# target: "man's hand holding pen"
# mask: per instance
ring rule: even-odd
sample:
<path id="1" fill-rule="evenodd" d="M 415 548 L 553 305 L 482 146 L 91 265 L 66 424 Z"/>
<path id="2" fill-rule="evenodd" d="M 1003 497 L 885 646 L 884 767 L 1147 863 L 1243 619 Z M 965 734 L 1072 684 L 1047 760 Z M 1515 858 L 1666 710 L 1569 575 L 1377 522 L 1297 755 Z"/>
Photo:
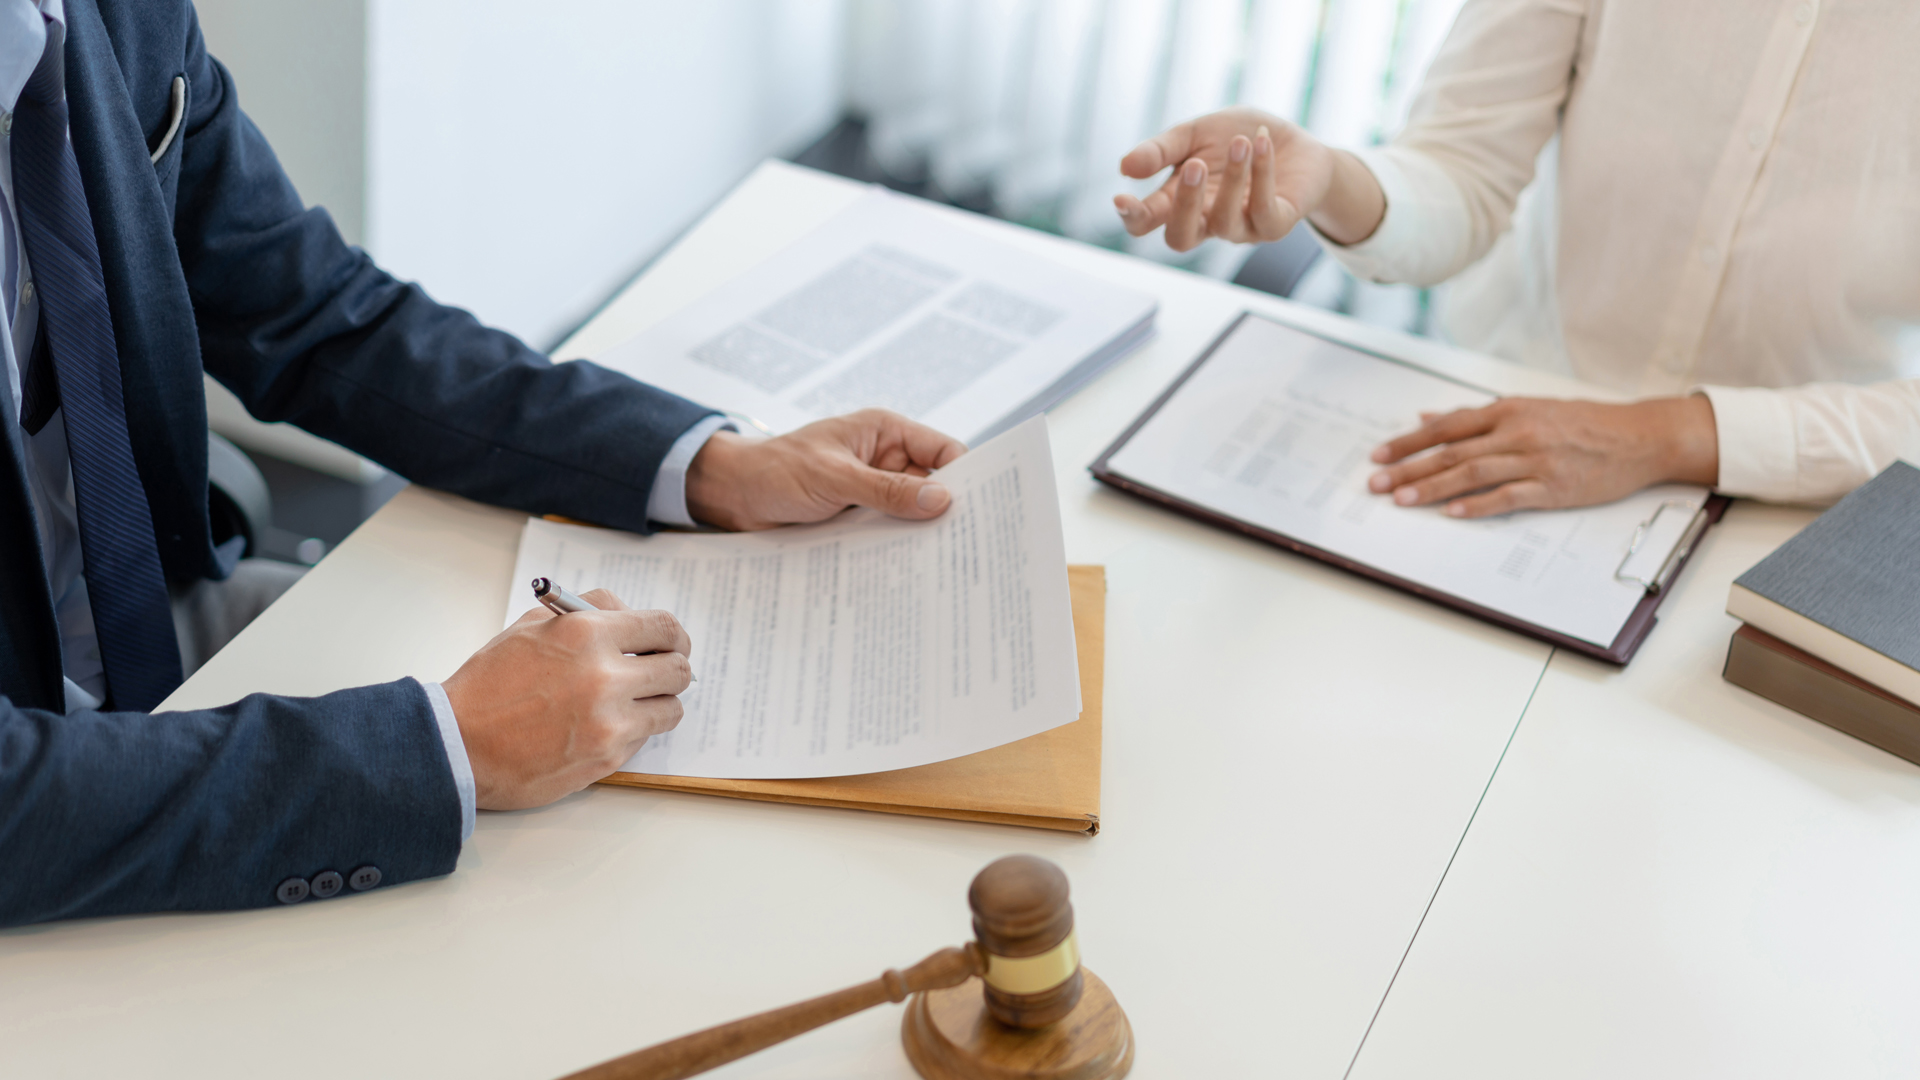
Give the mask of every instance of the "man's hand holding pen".
<path id="1" fill-rule="evenodd" d="M 649 737 L 674 729 L 683 715 L 678 695 L 689 686 L 691 641 L 679 622 L 666 611 L 632 611 L 610 592 L 595 589 L 581 597 L 598 609 L 559 617 L 545 607 L 533 609 L 475 653 L 444 685 L 465 742 L 475 780 L 477 807 L 484 809 L 517 809 L 542 805 L 584 787 L 618 769 Z"/>
<path id="2" fill-rule="evenodd" d="M 611 593 L 597 589 L 576 598 L 554 586 L 552 595 L 483 647 L 443 684 L 468 752 L 479 809 L 517 809 L 544 805 L 616 772 L 650 737 L 673 730 L 683 717 L 679 696 L 692 682 L 690 638 L 672 613 L 631 610 Z M 868 506 L 910 520 L 939 517 L 951 502 L 950 492 L 926 475 L 964 454 L 964 445 L 920 424 L 884 410 L 866 410 L 814 423 L 782 437 L 752 441 L 724 432 L 713 437 L 695 458 L 687 478 L 687 501 L 696 519 L 728 529 L 757 529 L 826 519 L 850 506 Z"/>

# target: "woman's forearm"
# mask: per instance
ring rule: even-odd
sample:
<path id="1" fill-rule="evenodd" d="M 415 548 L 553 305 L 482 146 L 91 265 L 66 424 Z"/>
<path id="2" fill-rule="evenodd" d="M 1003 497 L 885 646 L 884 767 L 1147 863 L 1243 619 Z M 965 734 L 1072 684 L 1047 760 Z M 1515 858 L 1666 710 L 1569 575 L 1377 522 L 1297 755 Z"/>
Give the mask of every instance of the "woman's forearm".
<path id="1" fill-rule="evenodd" d="M 1666 444 L 1664 458 L 1669 466 L 1663 480 L 1714 487 L 1719 477 L 1718 435 L 1713 405 L 1705 395 L 1697 393 L 1682 397 L 1656 399 L 1640 403 L 1656 417 L 1655 431 L 1664 433 Z"/>
<path id="2" fill-rule="evenodd" d="M 1387 209 L 1383 190 L 1370 169 L 1356 156 L 1347 150 L 1332 150 L 1332 179 L 1323 201 L 1309 216 L 1309 220 L 1323 235 L 1342 245 L 1357 244 L 1369 238 L 1378 228 Z"/>

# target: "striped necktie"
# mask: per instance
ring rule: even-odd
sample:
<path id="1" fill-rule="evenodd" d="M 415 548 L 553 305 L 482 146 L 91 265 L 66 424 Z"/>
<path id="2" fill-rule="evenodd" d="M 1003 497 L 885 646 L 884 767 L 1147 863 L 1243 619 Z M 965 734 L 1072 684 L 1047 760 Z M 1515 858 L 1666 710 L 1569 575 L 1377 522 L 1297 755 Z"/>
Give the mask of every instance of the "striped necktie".
<path id="1" fill-rule="evenodd" d="M 56 29 L 15 110 L 11 141 L 17 211 L 41 307 L 42 347 L 34 348 L 31 368 L 51 363 L 64 416 L 86 580 L 112 707 L 125 710 L 149 711 L 181 682 L 181 669 L 168 596 L 146 494 L 138 474 L 128 432 L 120 370 L 99 252 L 68 130 L 60 33 Z M 48 372 L 30 370 L 25 384 L 46 387 Z"/>

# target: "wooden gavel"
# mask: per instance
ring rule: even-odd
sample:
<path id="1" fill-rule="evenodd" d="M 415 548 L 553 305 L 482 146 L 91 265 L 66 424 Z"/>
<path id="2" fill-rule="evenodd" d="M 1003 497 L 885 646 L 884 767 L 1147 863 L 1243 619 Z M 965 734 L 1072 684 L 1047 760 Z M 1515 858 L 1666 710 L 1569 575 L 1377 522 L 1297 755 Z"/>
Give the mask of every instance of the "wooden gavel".
<path id="1" fill-rule="evenodd" d="M 569 1075 L 563 1080 L 673 1080 L 693 1076 L 876 1005 L 914 998 L 903 1023 L 903 1039 L 910 1061 L 927 1080 L 976 1080 L 984 1077 L 1059 1080 L 1118 1080 L 1131 1068 L 1133 1047 L 1129 1023 L 1103 982 L 1080 966 L 1067 878 L 1051 861 L 1021 854 L 996 860 L 977 875 L 969 891 L 976 941 L 939 951 L 902 971 L 890 969 L 872 981 L 671 1040 Z M 979 977 L 983 993 L 972 993 L 965 984 Z"/>

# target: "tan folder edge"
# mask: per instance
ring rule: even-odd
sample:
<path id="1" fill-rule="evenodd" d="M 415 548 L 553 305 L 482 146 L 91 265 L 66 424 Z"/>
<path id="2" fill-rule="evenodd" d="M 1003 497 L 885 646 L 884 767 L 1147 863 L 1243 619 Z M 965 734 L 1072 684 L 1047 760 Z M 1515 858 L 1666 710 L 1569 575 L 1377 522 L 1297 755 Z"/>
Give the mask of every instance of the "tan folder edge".
<path id="1" fill-rule="evenodd" d="M 973 755 L 903 770 L 843 777 L 789 780 L 737 780 L 615 773 L 602 782 L 608 784 L 730 797 L 1052 829 L 1095 835 L 1099 830 L 1105 583 L 1104 566 L 1080 565 L 1068 567 L 1083 707 L 1079 721 Z"/>

